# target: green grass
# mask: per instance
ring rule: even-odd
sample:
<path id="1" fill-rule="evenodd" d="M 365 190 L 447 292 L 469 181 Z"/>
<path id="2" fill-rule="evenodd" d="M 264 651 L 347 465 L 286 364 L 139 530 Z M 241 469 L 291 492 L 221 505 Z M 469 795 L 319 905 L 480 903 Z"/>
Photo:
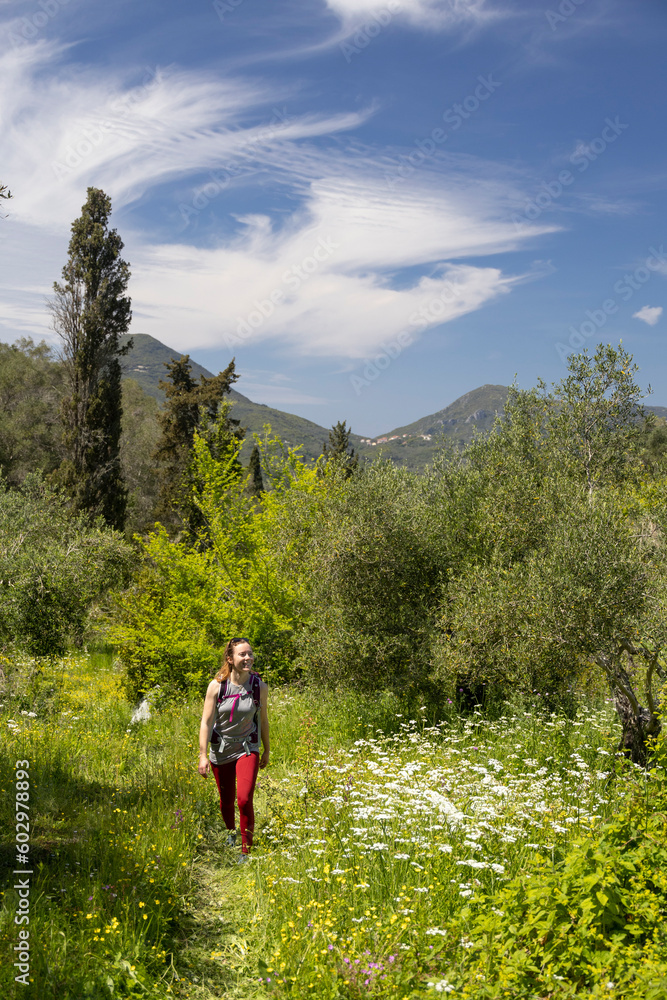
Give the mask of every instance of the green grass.
<path id="1" fill-rule="evenodd" d="M 10 873 L 16 866 L 11 834 L 14 809 L 13 768 L 16 760 L 29 760 L 31 848 L 30 939 L 33 943 L 31 973 L 42 998 L 61 998 L 112 995 L 108 983 L 114 984 L 114 996 L 142 995 L 147 985 L 155 996 L 168 995 L 174 974 L 171 957 L 178 946 L 181 915 L 191 892 L 200 825 L 216 815 L 191 770 L 196 720 L 192 710 L 171 713 L 140 728 L 130 726 L 131 707 L 120 696 L 119 677 L 106 658 L 74 658 L 35 667 L 28 661 L 20 665 L 15 697 L 5 706 L 3 726 L 9 733 L 2 764 L 3 868 Z M 3 899 L 2 934 L 7 943 L 17 937 L 13 917 L 17 901 L 10 874 Z M 13 996 L 14 983 L 4 980 L 1 995 Z M 31 703 L 41 709 L 34 719 L 24 714 Z M 7 724 L 9 705 L 14 725 Z"/>
<path id="2" fill-rule="evenodd" d="M 457 995 L 476 996 L 466 989 L 466 948 L 461 946 L 477 902 L 487 901 L 512 877 L 546 860 L 553 866 L 576 840 L 587 837 L 618 809 L 626 787 L 609 781 L 616 733 L 608 710 L 588 711 L 578 722 L 555 718 L 540 720 L 530 714 L 488 722 L 479 717 L 434 727 L 413 719 L 403 721 L 397 734 L 375 733 L 316 758 L 310 769 L 284 778 L 287 795 L 266 826 L 261 872 L 267 900 L 257 924 L 268 963 L 263 978 L 280 992 L 295 997 L 409 996 L 427 994 L 430 983 L 454 983 Z M 443 953 L 455 943 L 456 966 Z"/>
<path id="3" fill-rule="evenodd" d="M 166 708 L 145 724 L 130 725 L 131 707 L 121 695 L 120 676 L 110 656 L 5 664 L 7 680 L 0 713 L 6 750 L 0 774 L 4 889 L 0 919 L 2 952 L 1 997 L 27 996 L 7 959 L 17 942 L 14 827 L 15 761 L 29 760 L 31 841 L 30 930 L 32 983 L 41 999 L 135 997 L 247 1000 L 269 996 L 333 998 L 451 996 L 471 997 L 652 996 L 662 982 L 663 942 L 656 930 L 667 891 L 651 864 L 650 842 L 665 840 L 658 809 L 662 770 L 649 779 L 614 757 L 618 725 L 608 706 L 581 710 L 575 720 L 515 711 L 493 722 L 478 714 L 437 725 L 418 704 L 409 718 L 397 700 L 285 688 L 270 692 L 272 765 L 260 775 L 256 800 L 258 828 L 251 864 L 238 867 L 235 852 L 224 846 L 214 781 L 198 776 L 196 745 L 201 705 L 199 698 Z M 618 815 L 635 816 L 642 856 L 618 890 L 604 890 L 607 868 L 618 866 L 628 829 L 612 826 Z M 572 929 L 590 943 L 591 955 L 539 958 Z M 605 920 L 620 933 L 613 959 L 595 936 Z M 605 903 L 589 913 L 587 881 L 598 876 Z M 554 904 L 566 870 L 572 872 L 563 917 Z M 642 915 L 629 945 L 625 940 L 627 907 Z M 622 995 L 607 987 L 613 971 L 626 977 Z M 528 910 L 522 901 L 532 886 L 537 894 Z M 590 860 L 591 845 L 599 845 L 601 861 Z"/>

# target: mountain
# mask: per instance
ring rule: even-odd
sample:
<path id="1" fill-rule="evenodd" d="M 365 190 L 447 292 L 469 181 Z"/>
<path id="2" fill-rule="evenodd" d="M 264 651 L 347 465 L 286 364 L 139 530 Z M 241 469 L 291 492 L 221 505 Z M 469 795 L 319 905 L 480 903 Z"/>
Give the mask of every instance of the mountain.
<path id="1" fill-rule="evenodd" d="M 475 433 L 484 433 L 490 430 L 497 414 L 503 411 L 508 391 L 506 386 L 486 384 L 464 394 L 443 409 L 374 438 L 365 438 L 353 433 L 349 440 L 362 459 L 371 459 L 381 455 L 399 465 L 418 472 L 433 459 L 443 438 L 455 446 L 461 446 L 469 442 Z M 253 441 L 252 432 L 261 434 L 264 424 L 270 424 L 273 432 L 292 447 L 301 445 L 304 457 L 314 459 L 321 454 L 323 445 L 328 437 L 329 429 L 301 417 L 254 402 L 233 388 L 229 396 L 234 405 L 232 414 L 247 429 L 241 460 L 247 462 Z M 179 352 L 171 349 L 147 334 L 133 334 L 134 346 L 122 360 L 124 376 L 137 380 L 145 392 L 162 402 L 164 395 L 158 384 L 166 375 L 165 363 L 181 356 Z M 212 373 L 191 360 L 193 376 L 212 377 Z M 667 418 L 667 407 L 646 406 L 661 419 Z M 121 343 L 129 340 L 128 336 L 121 338 Z"/>
<path id="2" fill-rule="evenodd" d="M 361 439 L 360 455 L 364 457 L 380 453 L 385 458 L 389 458 L 396 464 L 415 470 L 421 469 L 432 459 L 439 448 L 443 438 L 455 446 L 462 446 L 469 442 L 475 433 L 488 432 L 493 425 L 497 413 L 502 412 L 507 396 L 507 387 L 487 384 L 462 395 L 447 407 L 410 424 L 398 427 L 373 439 Z"/>
<path id="3" fill-rule="evenodd" d="M 463 395 L 445 408 L 412 423 L 395 429 L 387 435 L 435 435 L 444 433 L 450 436 L 458 436 L 465 440 L 469 440 L 475 430 L 490 430 L 498 413 L 503 411 L 508 391 L 506 386 L 486 384 Z"/>
<path id="4" fill-rule="evenodd" d="M 152 336 L 144 334 L 122 335 L 118 340 L 123 348 L 131 338 L 134 346 L 121 360 L 124 377 L 133 379 L 139 383 L 144 391 L 162 403 L 164 399 L 164 394 L 158 384 L 160 380 L 165 380 L 167 373 L 165 364 L 181 357 L 181 352 L 170 349 Z M 191 359 L 191 369 L 194 377 L 199 379 L 202 375 L 212 377 L 211 373 Z"/>
<path id="5" fill-rule="evenodd" d="M 231 416 L 241 421 L 241 426 L 246 428 L 246 436 L 242 452 L 242 460 L 247 462 L 253 443 L 253 433 L 261 434 L 264 424 L 270 424 L 273 433 L 278 435 L 283 442 L 293 447 L 302 445 L 301 455 L 314 460 L 322 453 L 323 444 L 328 438 L 329 429 L 303 418 L 254 402 L 233 388 L 229 397 L 234 405 Z M 165 379 L 167 374 L 165 364 L 181 356 L 181 352 L 171 349 L 150 335 L 133 333 L 132 338 L 134 345 L 122 361 L 124 377 L 136 380 L 145 392 L 162 402 L 165 396 L 158 383 Z M 191 360 L 191 372 L 197 378 L 214 376 L 208 370 Z M 122 347 L 131 338 L 126 335 L 120 339 Z M 353 434 L 353 443 L 356 447 L 361 438 Z"/>

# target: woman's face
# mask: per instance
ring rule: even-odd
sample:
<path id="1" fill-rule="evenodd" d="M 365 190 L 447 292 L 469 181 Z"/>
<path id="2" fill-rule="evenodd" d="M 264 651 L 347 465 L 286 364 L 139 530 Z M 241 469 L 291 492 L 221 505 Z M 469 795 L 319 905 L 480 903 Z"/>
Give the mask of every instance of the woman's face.
<path id="1" fill-rule="evenodd" d="M 248 642 L 239 643 L 232 647 L 233 661 L 233 666 L 238 670 L 243 670 L 252 667 L 254 660 L 254 655 Z"/>

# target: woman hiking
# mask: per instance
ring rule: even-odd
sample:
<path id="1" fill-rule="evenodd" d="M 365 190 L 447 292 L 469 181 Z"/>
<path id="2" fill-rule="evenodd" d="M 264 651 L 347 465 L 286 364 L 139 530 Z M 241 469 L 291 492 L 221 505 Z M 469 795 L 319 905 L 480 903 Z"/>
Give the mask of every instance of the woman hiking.
<path id="1" fill-rule="evenodd" d="M 233 638 L 226 644 L 220 669 L 209 685 L 206 694 L 199 735 L 199 772 L 204 778 L 212 767 L 220 795 L 220 807 L 224 823 L 229 832 L 227 842 L 232 847 L 236 841 L 235 818 L 235 796 L 239 806 L 242 853 L 239 861 L 245 861 L 253 842 L 254 824 L 253 798 L 258 769 L 266 767 L 269 762 L 269 731 L 267 707 L 268 686 L 253 672 L 254 654 L 247 638 Z M 261 759 L 259 752 L 261 742 L 263 749 Z M 210 756 L 206 752 L 210 740 Z"/>

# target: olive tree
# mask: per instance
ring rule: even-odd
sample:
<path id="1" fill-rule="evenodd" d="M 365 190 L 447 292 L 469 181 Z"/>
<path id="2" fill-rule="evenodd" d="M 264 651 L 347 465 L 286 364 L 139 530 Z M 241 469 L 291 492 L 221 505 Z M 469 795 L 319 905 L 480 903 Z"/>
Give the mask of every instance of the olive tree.
<path id="1" fill-rule="evenodd" d="M 591 359 L 586 352 L 569 358 L 569 375 L 549 393 L 543 383 L 530 392 L 511 391 L 505 413 L 490 438 L 472 443 L 461 470 L 443 469 L 443 489 L 458 476 L 467 487 L 458 487 L 459 505 L 449 503 L 447 520 L 450 537 L 472 529 L 475 539 L 457 561 L 458 572 L 449 578 L 444 594 L 438 650 L 442 671 L 478 688 L 485 684 L 501 695 L 519 687 L 544 694 L 551 705 L 565 702 L 584 672 L 600 669 L 609 685 L 623 728 L 622 745 L 637 763 L 646 763 L 648 742 L 659 730 L 659 683 L 662 670 L 662 650 L 667 639 L 662 598 L 665 576 L 664 528 L 667 494 L 657 481 L 650 482 L 642 456 L 642 430 L 646 423 L 631 357 L 620 348 L 600 345 Z"/>
<path id="2" fill-rule="evenodd" d="M 90 519 L 72 512 L 66 496 L 53 488 L 39 475 L 29 475 L 19 488 L 9 489 L 4 481 L 0 480 L 0 644 L 4 646 L 17 645 L 36 655 L 60 654 L 71 642 L 80 643 L 84 635 L 88 612 L 96 600 L 110 588 L 127 580 L 132 560 L 131 549 L 117 532 L 110 530 L 100 521 L 91 524 Z"/>

